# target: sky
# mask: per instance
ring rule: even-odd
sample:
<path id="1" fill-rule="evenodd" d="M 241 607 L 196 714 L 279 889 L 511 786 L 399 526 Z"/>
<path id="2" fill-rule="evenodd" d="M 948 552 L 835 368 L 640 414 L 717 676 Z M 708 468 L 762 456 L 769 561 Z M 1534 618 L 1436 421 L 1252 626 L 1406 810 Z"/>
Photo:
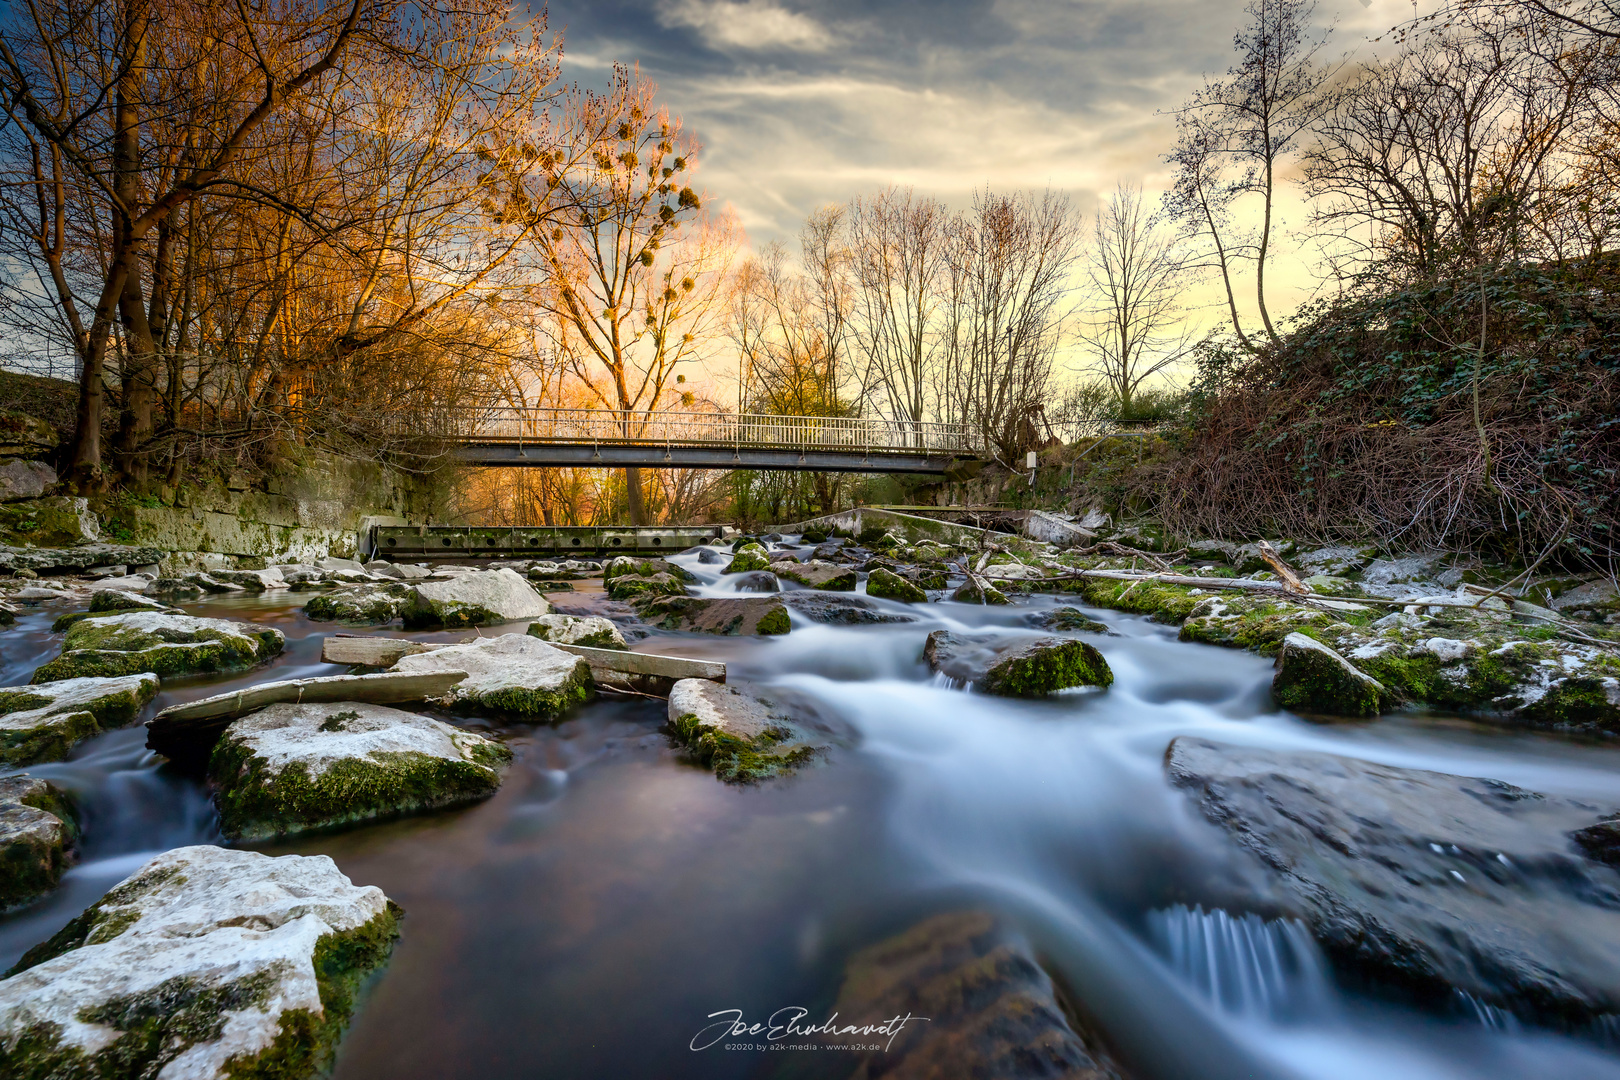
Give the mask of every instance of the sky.
<path id="1" fill-rule="evenodd" d="M 614 62 L 635 63 L 661 87 L 661 99 L 702 143 L 698 176 L 709 202 L 730 204 L 755 250 L 777 239 L 793 248 L 801 223 L 814 208 L 899 184 L 966 208 L 975 190 L 1060 189 L 1088 216 L 1119 183 L 1140 185 L 1151 199 L 1171 182 L 1162 156 L 1174 142 L 1173 110 L 1209 75 L 1222 75 L 1233 61 L 1232 40 L 1247 0 L 746 0 L 551 0 L 549 27 L 564 34 L 564 77 L 600 85 Z M 1317 20 L 1333 27 L 1324 58 L 1369 57 L 1382 47 L 1369 40 L 1415 14 L 1409 0 L 1319 0 Z M 1314 253 L 1284 238 L 1269 273 L 1268 300 L 1274 317 L 1284 315 L 1321 286 Z M 1203 328 L 1223 319 L 1223 291 L 1207 279 L 1187 292 L 1188 321 Z M 1285 193 L 1280 210 L 1283 230 L 1305 223 L 1304 205 Z"/>

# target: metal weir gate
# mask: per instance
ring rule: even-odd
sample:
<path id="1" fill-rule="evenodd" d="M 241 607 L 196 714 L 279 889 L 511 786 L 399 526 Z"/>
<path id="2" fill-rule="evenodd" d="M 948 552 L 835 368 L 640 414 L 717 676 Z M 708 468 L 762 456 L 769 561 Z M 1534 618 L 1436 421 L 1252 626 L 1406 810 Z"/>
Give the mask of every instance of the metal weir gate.
<path id="1" fill-rule="evenodd" d="M 979 458 L 981 449 L 966 424 L 771 415 L 500 407 L 483 411 L 456 440 L 458 460 L 478 466 L 699 468 L 943 474 L 958 460 Z"/>

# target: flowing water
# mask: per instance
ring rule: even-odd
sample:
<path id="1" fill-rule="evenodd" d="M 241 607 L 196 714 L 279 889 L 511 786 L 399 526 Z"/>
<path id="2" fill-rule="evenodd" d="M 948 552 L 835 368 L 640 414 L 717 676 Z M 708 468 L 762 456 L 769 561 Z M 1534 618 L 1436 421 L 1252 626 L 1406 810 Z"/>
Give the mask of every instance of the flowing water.
<path id="1" fill-rule="evenodd" d="M 1244 904 L 1267 884 L 1163 777 L 1165 746 L 1181 733 L 1268 747 L 1330 751 L 1398 765 L 1485 776 L 1620 807 L 1620 751 L 1436 717 L 1406 716 L 1335 728 L 1307 724 L 1270 705 L 1270 661 L 1250 654 L 1177 642 L 1174 629 L 1111 611 L 1088 611 L 1119 634 L 1093 639 L 1117 675 L 1108 692 L 1072 691 L 1041 702 L 989 698 L 935 679 L 919 659 L 926 634 L 939 627 L 1030 635 L 1029 610 L 1058 602 L 1039 597 L 1012 608 L 874 603 L 919 617 L 914 623 L 843 627 L 796 620 L 788 637 L 751 639 L 653 633 L 635 648 L 727 660 L 731 677 L 790 686 L 816 699 L 858 733 L 854 746 L 786 781 L 730 788 L 684 758 L 663 732 L 663 701 L 601 698 L 555 725 L 497 728 L 517 757 L 499 794 L 476 806 L 262 847 L 269 853 L 329 854 L 355 883 L 379 885 L 407 911 L 402 939 L 341 1046 L 338 1078 L 766 1077 L 783 1064 L 778 1055 L 688 1047 L 713 1013 L 738 1008 L 751 1020 L 795 1004 L 825 1018 L 849 955 L 935 912 L 973 907 L 996 910 L 1025 934 L 1049 969 L 1140 1078 L 1620 1078 L 1620 1054 L 1594 1043 L 1532 1030 L 1470 998 L 1442 1018 L 1341 986 L 1301 925 L 1252 913 Z M 219 839 L 204 787 L 146 751 L 140 727 L 112 732 L 80 747 L 71 760 L 29 769 L 79 794 L 86 814 L 82 859 L 48 900 L 0 920 L 0 967 L 46 937 L 156 851 Z M 152 709 L 258 681 L 338 672 L 319 661 L 320 638 L 333 629 L 300 615 L 301 595 L 188 604 L 193 613 L 270 622 L 288 634 L 286 654 L 260 671 L 167 683 Z M 21 683 L 57 649 L 48 623 L 60 610 L 32 609 L 0 637 L 0 686 Z M 689 554 L 676 557 L 719 595 L 735 586 Z M 795 1075 L 842 1075 L 832 1054 L 793 1064 Z M 568 606 L 589 603 L 590 593 L 553 597 Z"/>

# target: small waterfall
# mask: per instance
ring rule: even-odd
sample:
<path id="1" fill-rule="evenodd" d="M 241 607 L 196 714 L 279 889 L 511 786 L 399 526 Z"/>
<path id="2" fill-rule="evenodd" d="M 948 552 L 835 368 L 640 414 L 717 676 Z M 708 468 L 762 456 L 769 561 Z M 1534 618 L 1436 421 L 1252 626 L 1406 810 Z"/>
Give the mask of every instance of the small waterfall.
<path id="1" fill-rule="evenodd" d="M 1522 1025 L 1516 1016 L 1511 1012 L 1483 1001 L 1464 991 L 1454 991 L 1458 1000 L 1460 1012 L 1477 1020 L 1480 1026 L 1492 1031 L 1508 1033 L 1515 1033 L 1522 1030 Z"/>
<path id="2" fill-rule="evenodd" d="M 971 692 L 971 685 L 968 681 L 952 677 L 943 672 L 935 672 L 928 684 L 933 687 L 967 692 Z"/>
<path id="3" fill-rule="evenodd" d="M 1329 1001 L 1326 966 L 1318 947 L 1303 924 L 1290 919 L 1267 921 L 1252 913 L 1235 917 L 1221 909 L 1176 907 L 1148 912 L 1149 935 L 1175 971 L 1224 1012 L 1246 1017 L 1275 1020 L 1317 1012 Z"/>

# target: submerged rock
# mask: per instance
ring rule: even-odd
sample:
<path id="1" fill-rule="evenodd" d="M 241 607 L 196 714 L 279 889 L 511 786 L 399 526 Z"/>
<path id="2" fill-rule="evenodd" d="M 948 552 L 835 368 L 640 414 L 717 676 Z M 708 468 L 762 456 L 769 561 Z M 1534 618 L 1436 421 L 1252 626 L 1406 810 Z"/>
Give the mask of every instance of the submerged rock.
<path id="1" fill-rule="evenodd" d="M 791 629 L 791 620 L 781 599 L 775 597 L 703 598 L 682 595 L 644 598 L 636 604 L 637 611 L 648 624 L 665 629 L 728 635 L 771 635 L 788 633 Z"/>
<path id="2" fill-rule="evenodd" d="M 337 621 L 360 624 L 379 624 L 391 622 L 402 616 L 411 599 L 408 587 L 398 581 L 379 584 L 359 584 L 346 586 L 313 596 L 304 606 L 303 611 L 312 619 L 320 621 Z"/>
<path id="3" fill-rule="evenodd" d="M 1037 963 L 1029 946 L 990 913 L 973 911 L 937 915 L 855 954 L 846 964 L 843 984 L 830 1011 L 849 1023 L 871 1023 L 912 1016 L 889 1033 L 857 1038 L 871 1049 L 839 1052 L 842 1059 L 855 1059 L 848 1076 L 921 1080 L 938 1077 L 982 1077 L 1000 1080 L 1119 1080 L 1121 1074 L 1106 1053 L 1072 1030 L 1050 977 Z M 824 1041 L 848 1044 L 849 1035 L 822 1035 Z"/>
<path id="4" fill-rule="evenodd" d="M 212 752 L 209 766 L 224 835 L 233 840 L 261 840 L 479 800 L 496 792 L 512 753 L 498 742 L 433 719 L 384 706 L 355 702 L 272 705 L 231 723 Z"/>
<path id="5" fill-rule="evenodd" d="M 1031 619 L 1034 623 L 1047 629 L 1064 631 L 1097 633 L 1112 636 L 1119 636 L 1105 624 L 1086 615 L 1078 609 L 1071 607 L 1061 607 L 1038 614 Z"/>
<path id="6" fill-rule="evenodd" d="M 788 705 L 779 693 L 744 683 L 723 684 L 704 679 L 684 679 L 673 684 L 668 701 L 668 719 L 675 734 L 722 780 L 733 783 L 752 782 L 788 773 L 830 749 L 829 740 L 806 728 L 800 711 Z"/>
<path id="7" fill-rule="evenodd" d="M 1113 681 L 1113 675 L 1103 656 L 1090 643 L 1068 638 L 1008 638 L 973 639 L 945 630 L 931 632 L 924 647 L 924 657 L 933 670 L 964 683 L 971 683 L 984 693 L 1013 697 L 1039 697 L 1067 688 L 1082 686 L 1108 687 Z"/>
<path id="8" fill-rule="evenodd" d="M 867 583 L 867 594 L 875 597 L 894 600 L 906 603 L 922 603 L 927 601 L 926 591 L 889 569 L 879 568 L 870 573 Z"/>
<path id="9" fill-rule="evenodd" d="M 327 856 L 281 856 L 201 846 L 175 849 L 157 857 L 103 896 L 50 940 L 27 954 L 0 985 L 0 1071 L 9 1077 L 214 1078 L 256 1076 L 303 1080 L 326 1071 L 353 1010 L 362 981 L 385 962 L 397 936 L 400 910 L 376 887 L 355 887 Z"/>
<path id="10" fill-rule="evenodd" d="M 1361 672 L 1331 648 L 1297 631 L 1286 635 L 1278 652 L 1272 686 L 1274 700 L 1283 707 L 1297 712 L 1356 717 L 1377 716 L 1393 698 L 1382 684 Z"/>
<path id="11" fill-rule="evenodd" d="M 769 568 L 779 577 L 815 589 L 829 591 L 852 591 L 856 588 L 858 576 L 854 568 L 813 560 L 803 563 L 787 559 L 768 564 Z"/>
<path id="12" fill-rule="evenodd" d="M 0 764 L 16 767 L 37 762 L 63 760 L 78 743 L 133 720 L 141 708 L 157 694 L 160 680 L 150 672 L 109 678 L 73 678 L 21 687 L 0 688 Z"/>
<path id="13" fill-rule="evenodd" d="M 815 621 L 839 625 L 863 625 L 893 623 L 907 623 L 917 621 L 912 616 L 883 610 L 866 598 L 857 595 L 817 592 L 800 590 L 782 594 L 782 601 L 795 611 Z"/>
<path id="14" fill-rule="evenodd" d="M 403 614 L 407 627 L 441 625 L 453 628 L 530 620 L 550 612 L 550 605 L 522 576 L 507 567 L 491 571 L 475 571 L 459 574 L 447 581 L 423 581 L 407 587 L 408 595 Z"/>
<path id="15" fill-rule="evenodd" d="M 151 672 L 163 677 L 247 668 L 282 652 L 285 641 L 282 632 L 272 627 L 157 612 L 137 611 L 78 622 L 67 631 L 60 656 L 35 670 L 33 683 L 89 676 L 113 676 Z"/>
<path id="16" fill-rule="evenodd" d="M 78 834 L 76 812 L 71 797 L 45 780 L 21 774 L 0 778 L 0 912 L 21 906 L 54 889 L 72 856 Z"/>
<path id="17" fill-rule="evenodd" d="M 421 673 L 464 671 L 468 676 L 453 686 L 440 703 L 452 707 L 479 707 L 531 717 L 553 717 L 574 705 L 591 699 L 596 691 L 587 660 L 555 648 L 532 635 L 506 634 L 402 657 L 390 671 Z"/>
<path id="18" fill-rule="evenodd" d="M 610 620 L 599 616 L 579 616 L 553 613 L 542 617 L 531 623 L 527 631 L 528 635 L 547 642 L 627 651 L 628 645 L 617 625 Z"/>
<path id="19" fill-rule="evenodd" d="M 1276 874 L 1288 898 L 1324 946 L 1343 963 L 1448 1004 L 1454 990 L 1538 1022 L 1579 1024 L 1620 1009 L 1620 871 L 1581 857 L 1567 835 L 1600 816 L 1588 803 L 1538 794 L 1499 781 L 1387 766 L 1322 753 L 1269 751 L 1182 737 L 1172 742 L 1165 761 L 1169 779 L 1193 797 L 1205 815 Z"/>
<path id="20" fill-rule="evenodd" d="M 737 592 L 766 593 L 779 593 L 781 589 L 778 579 L 767 570 L 755 570 L 736 575 L 731 582 L 732 589 Z"/>

